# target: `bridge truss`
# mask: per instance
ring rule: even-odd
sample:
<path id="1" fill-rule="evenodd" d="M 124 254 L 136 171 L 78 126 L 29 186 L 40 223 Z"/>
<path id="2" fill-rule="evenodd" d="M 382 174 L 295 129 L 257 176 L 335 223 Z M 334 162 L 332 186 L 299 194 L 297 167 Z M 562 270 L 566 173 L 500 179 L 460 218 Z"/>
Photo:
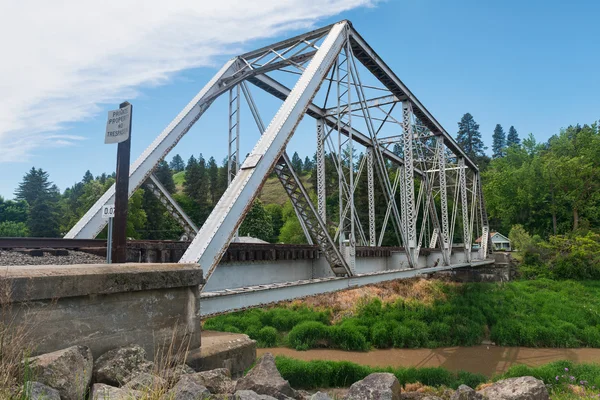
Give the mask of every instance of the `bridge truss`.
<path id="1" fill-rule="evenodd" d="M 403 261 L 391 270 L 415 270 L 425 267 L 440 269 L 472 265 L 486 259 L 489 241 L 484 239 L 478 252 L 473 251 L 474 240 L 479 237 L 488 238 L 489 230 L 478 168 L 422 104 L 355 30 L 349 21 L 343 21 L 241 55 L 230 59 L 130 167 L 130 195 L 143 184 L 159 197 L 193 240 L 180 262 L 198 262 L 210 278 L 268 176 L 274 172 L 290 199 L 308 242 L 318 246 L 330 269 L 330 279 L 358 279 L 356 246 L 397 246 L 404 255 Z M 198 229 L 152 174 L 159 163 L 221 94 L 229 97 L 228 168 L 229 185 L 205 223 Z M 315 120 L 314 130 L 307 140 L 316 140 L 316 202 L 293 168 L 285 148 L 305 114 Z M 67 234 L 66 238 L 93 238 L 104 228 L 106 221 L 100 217 L 102 206 L 115 200 L 113 185 Z M 242 105 L 247 106 L 261 135 L 253 150 L 242 160 L 239 143 L 242 130 L 240 112 Z M 262 119 L 260 103 L 253 95 L 257 88 L 281 100 L 281 105 L 267 126 Z M 419 260 L 424 249 L 435 250 L 440 256 L 433 266 Z M 356 205 L 357 191 L 367 190 L 367 204 Z M 327 194 L 332 190 L 337 193 L 337 205 L 326 204 Z"/>

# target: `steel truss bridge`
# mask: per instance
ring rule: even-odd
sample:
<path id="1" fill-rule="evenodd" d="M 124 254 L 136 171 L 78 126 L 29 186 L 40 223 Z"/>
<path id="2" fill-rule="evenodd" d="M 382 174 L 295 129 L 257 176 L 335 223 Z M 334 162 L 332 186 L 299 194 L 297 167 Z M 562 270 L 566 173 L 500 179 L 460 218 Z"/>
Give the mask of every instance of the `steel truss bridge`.
<path id="1" fill-rule="evenodd" d="M 202 294 L 203 314 L 209 314 L 442 270 L 487 264 L 489 229 L 478 168 L 423 105 L 356 31 L 349 21 L 345 20 L 235 57 L 228 61 L 130 167 L 129 195 L 143 185 L 158 197 L 193 240 L 181 259 L 181 263 L 199 263 L 205 272 L 206 282 Z M 199 229 L 153 175 L 154 169 L 218 97 L 229 96 L 228 173 L 229 185 L 205 223 Z M 287 275 L 255 261 L 253 267 L 231 268 L 222 258 L 267 177 L 274 172 L 289 197 L 308 242 L 319 247 L 319 257 L 299 267 L 310 270 L 308 279 L 284 280 Z M 316 142 L 316 205 L 291 164 L 286 148 L 305 114 L 316 121 L 311 134 L 297 133 Z M 107 224 L 101 216 L 102 206 L 114 202 L 115 189 L 113 185 L 64 237 L 79 239 L 93 239 Z M 240 152 L 240 111 L 243 102 L 249 109 L 260 136 L 252 151 L 242 160 Z M 251 91 L 261 90 L 279 99 L 281 105 L 269 123 L 265 124 L 261 105 Z M 335 207 L 326 205 L 327 192 L 326 168 L 333 168 L 338 201 Z M 358 210 L 355 204 L 357 185 L 364 173 L 367 183 L 368 210 Z M 394 249 L 365 257 L 364 248 L 382 249 L 384 237 L 395 239 Z M 476 237 L 486 238 L 476 250 L 473 245 Z M 211 284 L 211 277 L 219 276 L 222 284 Z M 282 261 L 279 270 L 291 267 Z M 263 282 L 256 282 L 257 276 L 263 276 Z"/>

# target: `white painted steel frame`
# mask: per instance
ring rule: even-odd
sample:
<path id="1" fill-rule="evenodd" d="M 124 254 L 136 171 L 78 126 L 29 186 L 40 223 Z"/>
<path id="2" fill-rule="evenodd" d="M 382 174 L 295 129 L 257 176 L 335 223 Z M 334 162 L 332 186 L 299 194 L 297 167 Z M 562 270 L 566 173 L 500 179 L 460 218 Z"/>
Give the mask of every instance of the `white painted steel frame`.
<path id="1" fill-rule="evenodd" d="M 227 189 L 181 259 L 180 263 L 197 262 L 206 270 L 206 276 L 210 276 L 228 245 L 234 231 L 239 225 L 269 173 L 283 152 L 286 145 L 316 92 L 346 41 L 348 25 L 345 21 L 334 25 L 310 63 L 242 166 L 238 174 Z M 248 160 L 254 160 L 251 164 Z"/>

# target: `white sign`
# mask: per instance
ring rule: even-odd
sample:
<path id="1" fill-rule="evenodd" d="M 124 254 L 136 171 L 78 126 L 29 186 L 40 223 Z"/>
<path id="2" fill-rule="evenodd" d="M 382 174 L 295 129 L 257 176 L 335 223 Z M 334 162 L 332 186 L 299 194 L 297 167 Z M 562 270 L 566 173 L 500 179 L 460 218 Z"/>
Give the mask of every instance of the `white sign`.
<path id="1" fill-rule="evenodd" d="M 113 218 L 115 215 L 115 209 L 114 204 L 110 204 L 112 205 L 104 205 L 102 211 L 102 218 L 105 219 Z"/>
<path id="2" fill-rule="evenodd" d="M 130 134 L 131 103 L 126 106 L 126 107 L 111 111 L 108 112 L 108 118 L 106 127 L 105 144 L 117 143 L 122 142 L 128 139 Z"/>

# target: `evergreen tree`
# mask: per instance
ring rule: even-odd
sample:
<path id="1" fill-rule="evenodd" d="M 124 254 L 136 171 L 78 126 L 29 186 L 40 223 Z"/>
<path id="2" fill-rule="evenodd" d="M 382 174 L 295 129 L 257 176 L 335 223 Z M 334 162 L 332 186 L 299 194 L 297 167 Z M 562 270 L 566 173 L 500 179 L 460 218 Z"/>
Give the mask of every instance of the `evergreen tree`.
<path id="1" fill-rule="evenodd" d="M 84 175 L 83 179 L 83 183 L 88 183 L 94 180 L 93 174 L 92 174 L 88 169 Z"/>
<path id="2" fill-rule="evenodd" d="M 497 124 L 494 130 L 493 136 L 493 140 L 492 149 L 493 153 L 492 158 L 498 158 L 505 156 L 506 140 L 506 136 L 504 131 L 501 125 Z"/>
<path id="3" fill-rule="evenodd" d="M 173 158 L 169 165 L 170 169 L 174 171 L 175 172 L 179 172 L 184 171 L 184 170 L 186 166 L 182 158 L 179 154 L 176 154 Z"/>
<path id="4" fill-rule="evenodd" d="M 159 164 L 154 172 L 155 175 L 169 193 L 174 193 L 176 190 L 176 186 L 169 166 L 166 161 L 162 160 Z"/>
<path id="5" fill-rule="evenodd" d="M 48 179 L 49 178 L 48 173 L 40 169 L 33 167 L 25 176 L 15 192 L 16 200 L 25 200 L 31 207 L 37 199 L 49 193 L 50 188 L 52 184 Z"/>
<path id="6" fill-rule="evenodd" d="M 50 195 L 46 195 L 35 200 L 30 210 L 28 225 L 29 234 L 33 237 L 57 237 L 60 235 L 59 230 L 59 224 L 56 203 L 51 201 Z"/>
<path id="7" fill-rule="evenodd" d="M 196 200 L 200 206 L 204 208 L 208 206 L 208 194 L 209 182 L 208 178 L 206 162 L 202 154 L 200 154 L 198 161 L 198 168 L 199 176 L 196 189 Z"/>
<path id="8" fill-rule="evenodd" d="M 209 187 L 211 204 L 214 206 L 220 198 L 219 189 L 219 169 L 215 160 L 214 157 L 210 157 L 207 167 L 207 171 Z"/>
<path id="9" fill-rule="evenodd" d="M 507 147 L 510 147 L 514 145 L 519 145 L 520 143 L 520 139 L 516 130 L 514 126 L 510 126 L 507 138 Z"/>
<path id="10" fill-rule="evenodd" d="M 254 202 L 252 206 L 246 215 L 243 222 L 240 226 L 239 232 L 241 236 L 249 236 L 261 239 L 262 240 L 268 241 L 272 238 L 273 232 L 273 228 L 271 216 L 264 208 L 261 201 L 257 199 Z"/>
<path id="11" fill-rule="evenodd" d="M 479 125 L 474 121 L 473 116 L 469 113 L 465 113 L 458 124 L 459 128 L 456 139 L 457 142 L 469 158 L 475 159 L 478 157 L 484 156 L 484 151 L 486 148 L 483 143 L 481 134 L 479 131 Z"/>
<path id="12" fill-rule="evenodd" d="M 307 173 L 313 169 L 313 161 L 307 156 L 306 156 L 304 161 L 303 170 L 306 174 Z"/>
<path id="13" fill-rule="evenodd" d="M 183 184 L 183 190 L 186 195 L 192 199 L 196 199 L 196 191 L 198 183 L 199 177 L 199 170 L 198 163 L 195 157 L 192 155 L 189 159 L 185 171 L 185 180 Z"/>
<path id="14" fill-rule="evenodd" d="M 298 174 L 301 174 L 303 171 L 303 163 L 297 152 L 294 152 L 293 156 L 292 157 L 291 164 L 292 169 Z"/>

